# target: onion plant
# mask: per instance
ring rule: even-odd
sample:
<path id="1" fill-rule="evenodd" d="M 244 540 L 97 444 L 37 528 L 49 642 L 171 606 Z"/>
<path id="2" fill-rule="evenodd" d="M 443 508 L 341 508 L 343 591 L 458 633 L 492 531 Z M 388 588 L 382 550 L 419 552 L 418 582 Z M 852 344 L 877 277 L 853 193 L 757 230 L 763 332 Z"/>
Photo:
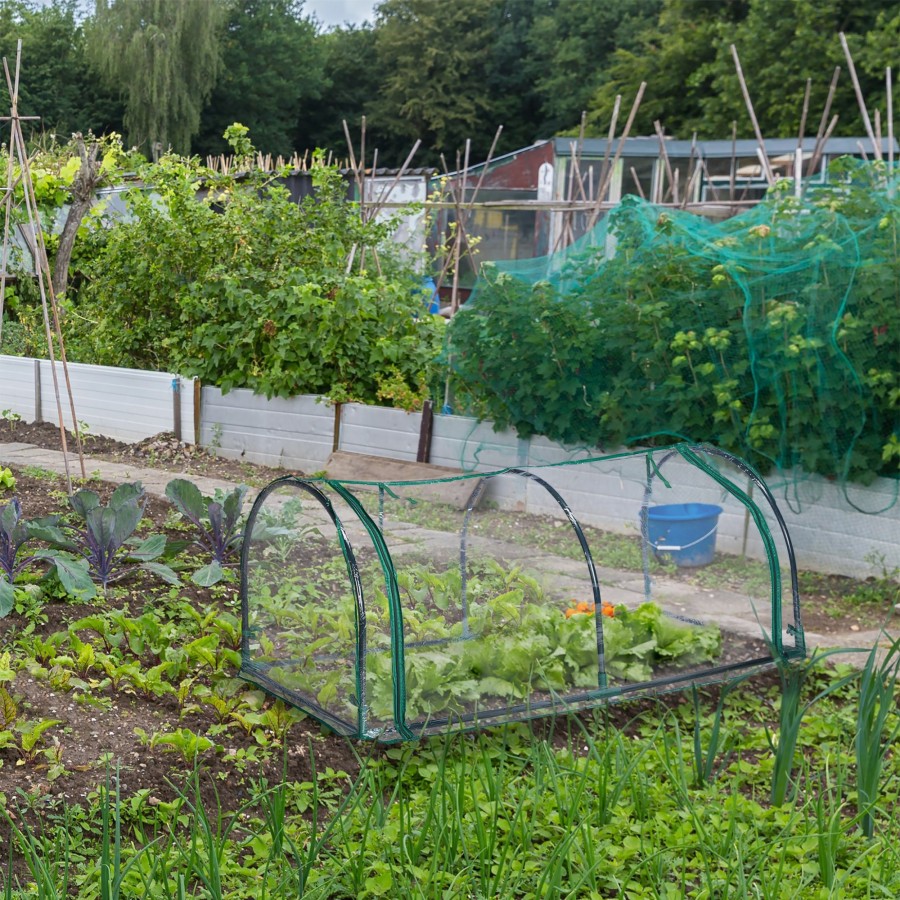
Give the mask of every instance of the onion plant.
<path id="1" fill-rule="evenodd" d="M 880 647 L 873 647 L 861 672 L 855 750 L 857 769 L 857 788 L 861 830 L 870 839 L 874 832 L 874 809 L 877 802 L 885 756 L 900 731 L 900 721 L 895 710 L 895 696 L 900 666 L 900 638 L 893 639 L 879 662 Z"/>

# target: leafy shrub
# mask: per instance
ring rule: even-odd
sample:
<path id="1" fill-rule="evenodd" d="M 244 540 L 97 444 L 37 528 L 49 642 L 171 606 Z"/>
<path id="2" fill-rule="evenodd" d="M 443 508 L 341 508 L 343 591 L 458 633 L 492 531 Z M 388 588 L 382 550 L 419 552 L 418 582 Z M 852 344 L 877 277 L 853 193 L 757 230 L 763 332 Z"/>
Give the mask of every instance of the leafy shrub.
<path id="1" fill-rule="evenodd" d="M 83 284 L 69 330 L 70 355 L 104 364 L 177 371 L 228 390 L 241 387 L 269 396 L 289 396 L 304 392 L 326 394 L 337 401 L 387 402 L 410 406 L 424 399 L 427 367 L 437 354 L 442 336 L 442 319 L 422 313 L 421 295 L 412 290 L 418 279 L 394 261 L 386 246 L 390 223 L 362 222 L 357 205 L 346 200 L 346 185 L 338 170 L 317 161 L 311 171 L 316 193 L 297 205 L 279 180 L 255 172 L 243 182 L 202 169 L 196 162 L 169 155 L 140 174 L 156 193 L 137 188 L 128 194 L 129 219 L 89 232 L 78 258 Z"/>
<path id="2" fill-rule="evenodd" d="M 800 200 L 779 189 L 754 209 L 719 224 L 684 213 L 660 210 L 633 198 L 623 202 L 591 245 L 569 253 L 566 259 L 486 271 L 474 298 L 451 323 L 449 356 L 465 389 L 481 400 L 481 410 L 500 427 L 514 426 L 521 435 L 540 434 L 565 443 L 607 447 L 684 438 L 710 442 L 749 458 L 761 468 L 798 466 L 809 472 L 864 481 L 896 471 L 900 456 L 900 385 L 895 368 L 900 355 L 899 254 L 900 194 L 885 186 L 883 169 L 838 161 L 830 173 L 835 183 Z"/>

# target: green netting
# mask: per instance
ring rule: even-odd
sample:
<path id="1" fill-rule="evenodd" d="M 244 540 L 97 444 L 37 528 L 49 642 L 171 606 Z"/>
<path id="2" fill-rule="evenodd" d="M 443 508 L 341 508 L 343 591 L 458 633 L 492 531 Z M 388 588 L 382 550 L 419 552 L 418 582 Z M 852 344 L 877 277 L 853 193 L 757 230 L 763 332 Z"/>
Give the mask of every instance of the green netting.
<path id="1" fill-rule="evenodd" d="M 626 453 L 552 466 L 517 468 L 425 482 L 358 482 L 284 477 L 262 490 L 248 518 L 242 551 L 243 677 L 315 716 L 341 734 L 390 741 L 580 710 L 626 697 L 730 677 L 805 653 L 793 551 L 781 515 L 760 477 L 742 461 L 710 447 L 681 444 L 675 448 Z M 524 497 L 539 516 L 516 512 Z"/>
<path id="2" fill-rule="evenodd" d="M 518 431 L 519 436 L 542 435 L 565 444 L 604 448 L 669 443 L 673 438 L 709 442 L 742 456 L 766 474 L 780 468 L 797 480 L 807 473 L 868 484 L 877 475 L 897 478 L 900 461 L 900 207 L 899 176 L 888 177 L 885 164 L 842 159 L 831 165 L 827 184 L 806 183 L 799 199 L 789 181 L 778 185 L 761 204 L 722 222 L 628 198 L 580 242 L 548 258 L 487 265 L 472 297 L 451 323 L 447 353 L 458 411 L 468 411 Z"/>

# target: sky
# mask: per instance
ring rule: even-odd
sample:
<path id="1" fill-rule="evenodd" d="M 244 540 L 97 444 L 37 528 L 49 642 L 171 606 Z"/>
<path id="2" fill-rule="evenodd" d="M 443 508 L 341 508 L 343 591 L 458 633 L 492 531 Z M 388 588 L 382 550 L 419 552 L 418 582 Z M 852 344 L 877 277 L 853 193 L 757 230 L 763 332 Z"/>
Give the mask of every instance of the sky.
<path id="1" fill-rule="evenodd" d="M 374 19 L 373 8 L 378 0 L 305 0 L 303 9 L 305 13 L 313 14 L 322 24 L 324 29 L 349 23 L 359 25 L 368 19 L 371 23 Z"/>

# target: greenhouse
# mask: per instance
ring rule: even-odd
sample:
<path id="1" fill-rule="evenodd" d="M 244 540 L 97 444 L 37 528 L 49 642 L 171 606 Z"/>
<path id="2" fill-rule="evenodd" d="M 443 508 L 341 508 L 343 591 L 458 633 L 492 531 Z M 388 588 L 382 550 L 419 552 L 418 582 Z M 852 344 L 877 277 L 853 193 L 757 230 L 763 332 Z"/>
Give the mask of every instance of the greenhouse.
<path id="1" fill-rule="evenodd" d="M 287 476 L 272 483 L 258 496 L 245 527 L 241 585 L 243 618 L 242 677 L 314 716 L 340 734 L 389 742 L 586 709 L 620 699 L 729 678 L 805 654 L 793 549 L 782 517 L 762 478 L 741 459 L 708 446 L 681 444 L 672 448 L 638 451 L 558 465 L 517 468 L 422 482 L 358 482 Z M 745 555 L 750 547 L 762 548 L 767 576 L 739 591 L 705 592 L 678 577 L 683 570 L 706 566 L 724 554 Z M 539 527 L 519 528 L 506 502 L 523 481 L 542 514 Z M 584 527 L 566 498 L 574 492 L 590 510 Z M 640 563 L 624 582 L 617 568 L 628 552 Z M 623 514 L 630 527 L 603 531 L 604 520 L 621 521 Z"/>

